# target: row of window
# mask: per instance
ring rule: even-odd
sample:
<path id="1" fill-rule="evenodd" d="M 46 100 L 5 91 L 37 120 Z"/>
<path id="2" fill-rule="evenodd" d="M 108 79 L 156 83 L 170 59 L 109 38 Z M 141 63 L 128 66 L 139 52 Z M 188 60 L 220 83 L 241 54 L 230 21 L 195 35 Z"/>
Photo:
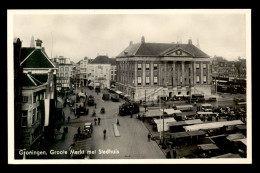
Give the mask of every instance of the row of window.
<path id="1" fill-rule="evenodd" d="M 146 85 L 150 85 L 150 77 L 145 77 L 145 83 Z M 137 85 L 142 85 L 142 77 L 138 77 L 137 80 Z M 158 77 L 154 77 L 153 84 L 156 85 L 158 84 Z M 196 81 L 199 85 L 200 81 L 200 76 L 197 76 L 196 79 Z M 203 83 L 206 83 L 207 81 L 207 77 L 205 76 L 203 76 Z M 180 81 L 182 84 L 182 78 L 181 76 Z"/>
<path id="2" fill-rule="evenodd" d="M 60 71 L 69 71 L 69 67 L 66 67 L 64 68 L 64 67 L 60 67 Z M 65 70 L 64 70 L 65 69 Z"/>
<path id="3" fill-rule="evenodd" d="M 32 96 L 33 103 L 35 103 L 39 100 L 43 100 L 44 98 L 44 93 L 40 93 L 40 94 L 33 93 Z M 24 103 L 28 103 L 29 97 L 30 96 L 22 96 L 22 102 Z"/>
<path id="4" fill-rule="evenodd" d="M 69 77 L 69 73 L 57 73 L 57 77 Z"/>
<path id="5" fill-rule="evenodd" d="M 69 83 L 69 80 L 57 80 L 57 83 Z"/>
<path id="6" fill-rule="evenodd" d="M 158 64 L 153 64 L 153 69 L 156 70 L 158 69 Z M 146 70 L 150 70 L 150 64 L 146 64 L 145 67 Z M 137 68 L 138 70 L 142 70 L 142 64 L 138 64 L 137 66 L 139 66 Z M 197 69 L 200 68 L 200 64 L 196 64 L 196 67 Z M 202 64 L 204 69 L 206 68 L 206 64 Z"/>

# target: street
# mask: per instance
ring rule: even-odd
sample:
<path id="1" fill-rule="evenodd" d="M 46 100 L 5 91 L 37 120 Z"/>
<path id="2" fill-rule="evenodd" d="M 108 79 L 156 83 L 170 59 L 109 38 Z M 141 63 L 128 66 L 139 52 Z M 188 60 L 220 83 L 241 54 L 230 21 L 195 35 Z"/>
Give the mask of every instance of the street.
<path id="1" fill-rule="evenodd" d="M 119 107 L 124 101 L 120 99 L 120 102 L 104 101 L 102 99 L 102 93 L 96 94 L 94 90 L 90 90 L 85 87 L 80 87 L 82 88 L 77 88 L 76 92 L 79 92 L 83 89 L 84 94 L 86 92 L 88 96 L 92 94 L 95 98 L 95 101 L 97 105 L 96 110 L 96 118 L 101 117 L 100 125 L 94 125 L 94 117 L 92 117 L 92 113 L 95 108 L 92 106 L 88 106 L 89 110 L 89 114 L 86 116 L 80 116 L 80 118 L 76 118 L 72 112 L 70 111 L 70 107 L 67 105 L 63 110 L 65 114 L 66 118 L 65 122 L 61 129 L 64 127 L 68 127 L 70 131 L 66 135 L 65 140 L 58 140 L 50 148 L 54 150 L 68 150 L 70 146 L 73 142 L 73 137 L 76 132 L 77 134 L 77 128 L 80 127 L 82 131 L 85 122 L 92 122 L 94 126 L 93 130 L 92 139 L 92 150 L 96 150 L 96 154 L 92 155 L 91 158 L 96 159 L 163 159 L 166 157 L 154 140 L 149 142 L 147 136 L 149 132 L 145 125 L 139 120 L 135 118 L 135 114 L 132 119 L 128 116 L 118 116 L 120 124 L 118 128 L 120 135 L 119 137 L 115 137 L 113 128 L 113 124 L 116 124 L 116 119 Z M 52 158 L 57 159 L 65 159 L 69 157 L 68 155 L 52 155 Z M 101 114 L 100 111 L 101 107 L 105 107 L 105 114 Z M 107 131 L 106 138 L 104 141 L 103 132 L 104 128 Z M 67 119 L 69 115 L 71 119 L 69 123 L 68 123 Z M 75 96 L 70 97 L 74 100 Z"/>

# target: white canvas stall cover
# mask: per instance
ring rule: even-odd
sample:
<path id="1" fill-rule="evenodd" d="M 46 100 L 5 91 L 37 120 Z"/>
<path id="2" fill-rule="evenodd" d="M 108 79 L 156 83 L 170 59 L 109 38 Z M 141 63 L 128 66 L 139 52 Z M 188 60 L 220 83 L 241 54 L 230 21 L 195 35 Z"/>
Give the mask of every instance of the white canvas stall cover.
<path id="1" fill-rule="evenodd" d="M 184 131 L 195 131 L 199 130 L 212 129 L 219 128 L 225 126 L 236 125 L 240 125 L 245 124 L 240 120 L 236 120 L 232 121 L 227 121 L 217 122 L 209 123 L 199 124 L 182 127 L 186 130 Z"/>
<path id="2" fill-rule="evenodd" d="M 114 91 L 118 94 L 121 94 L 123 92 L 116 90 L 118 91 Z"/>
<path id="3" fill-rule="evenodd" d="M 86 97 L 84 93 L 80 92 L 78 93 L 79 97 L 82 96 L 82 97 Z"/>
<path id="4" fill-rule="evenodd" d="M 156 122 L 158 132 L 159 132 L 163 131 L 163 120 L 164 122 L 164 131 L 167 131 L 169 130 L 169 124 L 167 123 L 171 122 L 175 122 L 177 121 L 173 118 L 164 118 L 164 120 L 162 119 L 154 119 L 155 124 Z"/>
<path id="5" fill-rule="evenodd" d="M 49 124 L 49 120 L 50 106 L 50 99 L 46 99 L 44 100 L 45 112 L 45 117 L 44 126 L 48 126 Z"/>
<path id="6" fill-rule="evenodd" d="M 179 110 L 169 109 L 164 109 L 164 113 L 165 112 L 169 115 L 176 113 L 183 113 Z M 160 109 L 161 112 L 163 112 L 163 109 Z"/>

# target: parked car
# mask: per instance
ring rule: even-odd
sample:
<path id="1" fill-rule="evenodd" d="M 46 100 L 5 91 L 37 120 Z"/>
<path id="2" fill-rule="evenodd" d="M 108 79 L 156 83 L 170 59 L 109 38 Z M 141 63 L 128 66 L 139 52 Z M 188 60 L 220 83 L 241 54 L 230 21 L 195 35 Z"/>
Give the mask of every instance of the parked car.
<path id="1" fill-rule="evenodd" d="M 119 102 L 119 96 L 115 94 L 112 94 L 111 97 L 111 101 L 115 102 Z"/>
<path id="2" fill-rule="evenodd" d="M 121 116 L 126 115 L 130 115 L 131 113 L 134 114 L 139 113 L 140 109 L 139 110 L 139 105 L 135 102 L 130 101 L 126 102 L 119 107 L 119 113 Z"/>
<path id="3" fill-rule="evenodd" d="M 108 101 L 110 97 L 110 95 L 108 94 L 103 94 L 102 99 Z"/>

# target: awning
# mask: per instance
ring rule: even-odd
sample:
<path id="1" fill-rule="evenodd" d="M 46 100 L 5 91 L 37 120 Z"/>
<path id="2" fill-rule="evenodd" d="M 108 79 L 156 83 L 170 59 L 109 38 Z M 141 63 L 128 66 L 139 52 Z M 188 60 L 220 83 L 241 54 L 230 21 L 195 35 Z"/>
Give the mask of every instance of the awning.
<path id="1" fill-rule="evenodd" d="M 227 121 L 217 122 L 209 123 L 199 124 L 187 126 L 182 127 L 186 130 L 184 131 L 195 131 L 200 130 L 213 129 L 220 128 L 224 126 L 239 125 L 245 124 L 240 120 L 235 120 L 233 121 Z"/>
<path id="2" fill-rule="evenodd" d="M 164 113 L 165 112 L 169 115 L 176 113 L 183 113 L 179 110 L 169 109 L 164 109 Z M 161 112 L 163 112 L 163 109 L 160 109 Z"/>
<path id="3" fill-rule="evenodd" d="M 208 115 L 215 114 L 217 113 L 209 112 L 197 112 L 197 114 L 202 115 Z"/>
<path id="4" fill-rule="evenodd" d="M 169 122 L 168 125 L 171 126 L 181 126 L 185 125 L 200 124 L 204 122 L 199 119 L 195 119 L 193 120 L 180 121 L 176 122 Z"/>
<path id="5" fill-rule="evenodd" d="M 235 134 L 231 134 L 226 137 L 229 141 L 233 141 L 239 139 L 244 139 L 245 137 L 243 134 L 239 133 Z"/>
<path id="6" fill-rule="evenodd" d="M 156 122 L 157 128 L 158 133 L 159 132 L 164 131 L 168 131 L 169 129 L 169 125 L 167 123 L 171 122 L 175 122 L 177 121 L 173 118 L 166 118 L 162 119 L 154 119 L 155 124 Z M 163 123 L 164 121 L 164 125 Z"/>
<path id="7" fill-rule="evenodd" d="M 123 92 L 116 90 L 118 91 L 114 91 L 118 94 L 121 94 Z"/>
<path id="8" fill-rule="evenodd" d="M 207 133 L 204 131 L 189 131 L 191 132 L 186 132 L 191 136 L 199 136 L 204 135 Z"/>
<path id="9" fill-rule="evenodd" d="M 186 132 L 175 132 L 177 133 L 172 133 L 170 134 L 172 138 L 176 139 L 179 138 L 190 137 L 190 135 Z"/>
<path id="10" fill-rule="evenodd" d="M 148 111 L 147 109 L 147 113 L 146 111 L 144 116 L 147 117 L 155 117 L 162 116 L 162 112 L 160 110 L 156 109 L 149 109 Z"/>
<path id="11" fill-rule="evenodd" d="M 213 150 L 220 149 L 215 145 L 217 144 L 203 144 L 199 145 L 196 145 L 203 150 Z"/>
<path id="12" fill-rule="evenodd" d="M 243 143 L 243 144 L 247 146 L 247 138 L 242 138 L 244 139 L 237 139 L 233 141 L 239 141 Z"/>
<path id="13" fill-rule="evenodd" d="M 202 107 L 212 107 L 212 104 L 201 104 Z"/>

